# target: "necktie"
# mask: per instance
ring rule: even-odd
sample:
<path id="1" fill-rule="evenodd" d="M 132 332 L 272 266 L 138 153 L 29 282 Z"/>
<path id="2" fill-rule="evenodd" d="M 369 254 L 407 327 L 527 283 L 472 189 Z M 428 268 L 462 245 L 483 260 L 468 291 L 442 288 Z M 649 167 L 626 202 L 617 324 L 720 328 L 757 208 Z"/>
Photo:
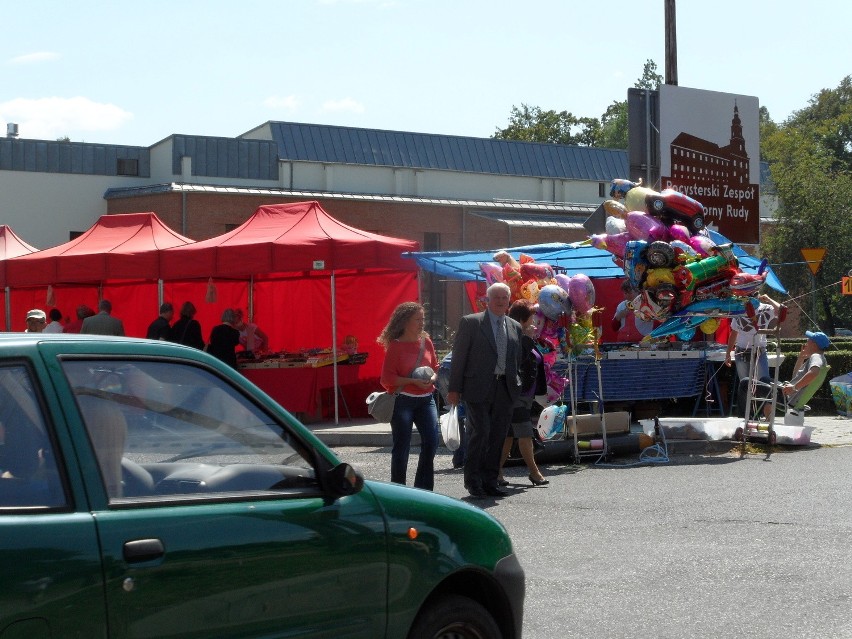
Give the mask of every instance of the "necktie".
<path id="1" fill-rule="evenodd" d="M 507 346 L 507 336 L 505 324 L 505 318 L 501 316 L 497 321 L 497 327 L 496 342 L 498 359 L 497 359 L 496 374 L 501 375 L 505 373 L 505 369 Z"/>

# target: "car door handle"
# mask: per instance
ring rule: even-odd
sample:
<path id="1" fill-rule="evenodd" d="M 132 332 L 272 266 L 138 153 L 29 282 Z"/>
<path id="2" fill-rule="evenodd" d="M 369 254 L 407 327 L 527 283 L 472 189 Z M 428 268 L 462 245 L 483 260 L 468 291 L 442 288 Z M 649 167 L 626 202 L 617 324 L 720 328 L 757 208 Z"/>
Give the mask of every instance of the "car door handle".
<path id="1" fill-rule="evenodd" d="M 165 553 L 165 549 L 161 539 L 143 539 L 124 542 L 123 551 L 123 558 L 129 563 L 149 561 L 155 559 L 161 558 Z"/>

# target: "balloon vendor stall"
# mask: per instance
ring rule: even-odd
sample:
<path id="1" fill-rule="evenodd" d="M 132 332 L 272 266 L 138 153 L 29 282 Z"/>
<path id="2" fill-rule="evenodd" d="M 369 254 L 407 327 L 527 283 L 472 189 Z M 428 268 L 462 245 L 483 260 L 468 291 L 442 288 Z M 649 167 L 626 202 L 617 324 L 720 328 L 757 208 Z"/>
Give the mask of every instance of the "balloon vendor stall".
<path id="1" fill-rule="evenodd" d="M 548 395 L 536 398 L 546 407 L 542 421 L 552 420 L 543 439 L 566 440 L 573 434 L 575 460 L 586 454 L 608 455 L 607 416 L 614 425 L 609 431 L 630 436 L 629 425 L 620 413 L 606 413 L 603 400 L 617 401 L 699 396 L 706 381 L 705 352 L 687 343 L 697 335 L 713 336 L 723 318 L 750 313 L 757 307 L 756 294 L 764 284 L 782 293 L 786 291 L 765 260 L 757 259 L 705 226 L 701 203 L 673 189 L 657 192 L 627 180 L 613 180 L 609 199 L 603 205 L 607 213 L 605 233 L 592 235 L 587 240 L 571 245 L 540 245 L 498 250 L 410 254 L 422 268 L 452 278 L 485 283 L 478 288 L 467 288 L 473 309 L 483 309 L 482 289 L 495 282 L 505 282 L 510 288 L 512 300 L 526 299 L 534 303 L 537 346 L 544 358 Z M 654 329 L 637 345 L 614 344 L 606 322 L 601 321 L 604 306 L 611 315 L 619 286 L 625 278 L 637 293 L 627 305 L 642 320 L 653 323 Z M 593 402 L 599 420 L 589 430 L 581 422 L 592 416 L 578 415 L 577 402 Z M 556 418 L 556 406 L 567 401 L 571 404 Z M 684 342 L 674 349 L 668 340 Z"/>

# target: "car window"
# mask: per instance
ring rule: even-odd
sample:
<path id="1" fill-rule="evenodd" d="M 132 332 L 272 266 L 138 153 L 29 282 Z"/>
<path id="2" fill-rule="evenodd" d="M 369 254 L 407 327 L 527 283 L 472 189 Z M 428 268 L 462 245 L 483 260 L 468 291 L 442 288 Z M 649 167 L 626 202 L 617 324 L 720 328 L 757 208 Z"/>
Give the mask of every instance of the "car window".
<path id="1" fill-rule="evenodd" d="M 100 472 L 111 501 L 168 497 L 172 499 L 251 492 L 280 494 L 315 488 L 317 484 L 309 451 L 272 417 L 250 401 L 228 382 L 204 368 L 168 361 L 90 361 L 66 360 L 63 366 L 74 392 L 91 443 L 97 457 Z"/>
<path id="2" fill-rule="evenodd" d="M 67 502 L 58 470 L 54 449 L 28 368 L 21 366 L 0 367 L 0 508 L 54 508 L 67 506 Z"/>

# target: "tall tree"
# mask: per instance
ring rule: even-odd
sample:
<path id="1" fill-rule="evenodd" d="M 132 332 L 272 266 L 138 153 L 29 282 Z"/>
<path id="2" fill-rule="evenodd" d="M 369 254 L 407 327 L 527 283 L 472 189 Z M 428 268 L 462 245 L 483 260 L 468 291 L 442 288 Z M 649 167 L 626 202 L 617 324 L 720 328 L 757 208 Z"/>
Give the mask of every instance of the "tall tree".
<path id="1" fill-rule="evenodd" d="M 600 118 L 578 117 L 567 111 L 543 110 L 539 107 L 522 104 L 520 108 L 513 106 L 509 121 L 509 126 L 503 129 L 498 128 L 492 137 L 499 139 L 555 143 L 618 149 L 628 149 L 627 100 L 612 102 Z M 647 59 L 644 65 L 642 75 L 633 86 L 637 88 L 657 89 L 663 81 L 663 77 L 657 72 L 657 67 L 653 60 Z"/>
<path id="2" fill-rule="evenodd" d="M 782 265 L 779 272 L 794 297 L 801 297 L 800 303 L 807 315 L 812 315 L 811 295 L 817 295 L 816 317 L 810 318 L 830 334 L 837 325 L 852 325 L 852 299 L 841 295 L 839 281 L 852 267 L 849 248 L 852 244 L 852 131 L 852 84 L 847 76 L 836 89 L 822 91 L 812 98 L 809 106 L 795 113 L 784 123 L 773 127 L 761 121 L 761 151 L 770 167 L 771 179 L 779 201 L 776 224 L 765 236 L 762 246 L 771 262 Z M 810 272 L 802 263 L 801 248 L 826 248 L 826 255 L 813 285 Z"/>

